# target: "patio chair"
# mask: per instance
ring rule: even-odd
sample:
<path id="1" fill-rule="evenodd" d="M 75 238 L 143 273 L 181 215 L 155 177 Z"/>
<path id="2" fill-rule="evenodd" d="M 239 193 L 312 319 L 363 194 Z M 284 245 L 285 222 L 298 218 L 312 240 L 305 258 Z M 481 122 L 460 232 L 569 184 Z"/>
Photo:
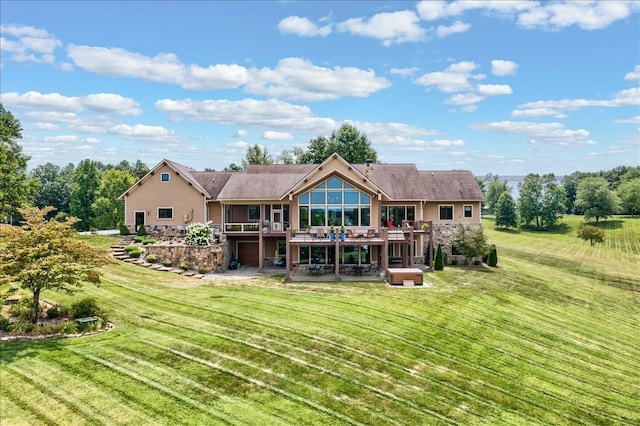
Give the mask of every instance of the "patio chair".
<path id="1" fill-rule="evenodd" d="M 373 229 L 368 229 L 367 233 L 366 233 L 365 237 L 370 239 L 375 237 L 375 230 Z"/>
<path id="2" fill-rule="evenodd" d="M 356 238 L 356 234 L 355 233 L 352 229 L 348 229 L 347 232 L 347 238 Z"/>
<path id="3" fill-rule="evenodd" d="M 319 238 L 325 238 L 325 233 L 323 228 L 318 228 L 317 230 L 316 237 Z"/>

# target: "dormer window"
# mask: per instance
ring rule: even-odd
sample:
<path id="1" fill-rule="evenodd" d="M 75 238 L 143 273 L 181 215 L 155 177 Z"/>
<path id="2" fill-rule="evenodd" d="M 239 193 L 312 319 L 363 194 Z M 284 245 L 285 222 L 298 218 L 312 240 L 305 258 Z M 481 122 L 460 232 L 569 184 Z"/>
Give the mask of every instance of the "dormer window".
<path id="1" fill-rule="evenodd" d="M 170 174 L 168 173 L 162 173 L 161 176 L 161 182 L 169 182 L 170 180 Z"/>

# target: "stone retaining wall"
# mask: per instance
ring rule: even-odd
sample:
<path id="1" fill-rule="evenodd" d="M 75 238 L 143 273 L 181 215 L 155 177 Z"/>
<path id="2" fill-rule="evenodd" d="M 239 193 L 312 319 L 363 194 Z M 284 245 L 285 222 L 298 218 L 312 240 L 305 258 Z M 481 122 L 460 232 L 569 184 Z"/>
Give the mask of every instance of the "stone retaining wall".
<path id="1" fill-rule="evenodd" d="M 168 258 L 174 267 L 180 267 L 183 262 L 187 262 L 191 269 L 198 270 L 202 267 L 207 272 L 221 273 L 225 271 L 230 259 L 230 251 L 227 242 L 204 246 L 196 246 L 180 244 L 165 244 L 149 245 L 145 246 L 147 256 L 152 254 L 157 258 L 156 262 L 161 264 Z"/>

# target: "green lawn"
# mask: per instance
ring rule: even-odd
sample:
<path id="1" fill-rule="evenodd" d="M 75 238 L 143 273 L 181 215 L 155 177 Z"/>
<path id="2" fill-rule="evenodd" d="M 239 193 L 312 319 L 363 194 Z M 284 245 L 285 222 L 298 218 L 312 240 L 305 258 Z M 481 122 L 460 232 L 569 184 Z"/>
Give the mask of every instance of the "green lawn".
<path id="1" fill-rule="evenodd" d="M 424 276 L 434 287 L 426 289 L 388 289 L 382 284 L 327 283 L 285 284 L 272 278 L 241 283 L 201 281 L 118 263 L 106 267 L 102 286 L 85 286 L 84 293 L 96 297 L 118 326 L 111 332 L 79 338 L 0 344 L 0 424 L 62 424 L 66 425 L 163 424 L 188 425 L 235 424 L 266 425 L 293 424 L 415 425 L 420 424 L 640 424 L 640 218 L 618 218 L 601 224 L 606 233 L 606 242 L 592 247 L 575 237 L 575 228 L 581 219 L 569 217 L 553 232 L 496 231 L 491 220 L 484 221 L 490 240 L 498 246 L 499 269 L 457 267 Z M 46 293 L 45 300 L 70 301 L 64 294 Z"/>

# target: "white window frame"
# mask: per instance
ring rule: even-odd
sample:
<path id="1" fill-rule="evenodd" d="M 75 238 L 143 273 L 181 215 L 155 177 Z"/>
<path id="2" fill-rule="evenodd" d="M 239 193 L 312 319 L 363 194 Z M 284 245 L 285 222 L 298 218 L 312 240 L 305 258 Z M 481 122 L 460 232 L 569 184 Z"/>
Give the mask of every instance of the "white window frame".
<path id="1" fill-rule="evenodd" d="M 157 210 L 157 216 L 158 220 L 173 220 L 174 218 L 174 208 L 172 207 L 158 207 Z M 170 210 L 171 212 L 171 217 L 169 218 L 161 218 L 160 216 L 160 212 L 161 208 L 163 210 Z"/>
<path id="2" fill-rule="evenodd" d="M 465 219 L 472 219 L 473 217 L 473 205 L 464 205 L 463 208 L 463 215 Z M 471 208 L 470 209 L 470 216 L 468 216 L 466 215 L 467 211 L 467 207 Z"/>
<path id="3" fill-rule="evenodd" d="M 439 221 L 453 221 L 455 217 L 455 208 L 453 204 L 440 204 L 442 205 L 438 205 L 438 217 Z M 451 209 L 451 218 L 449 219 L 443 219 L 441 213 L 441 208 L 443 207 L 450 207 Z"/>
<path id="4" fill-rule="evenodd" d="M 164 172 L 160 174 L 162 184 L 163 183 L 170 182 L 170 173 L 166 172 Z M 164 177 L 166 174 L 167 179 L 165 181 Z"/>

